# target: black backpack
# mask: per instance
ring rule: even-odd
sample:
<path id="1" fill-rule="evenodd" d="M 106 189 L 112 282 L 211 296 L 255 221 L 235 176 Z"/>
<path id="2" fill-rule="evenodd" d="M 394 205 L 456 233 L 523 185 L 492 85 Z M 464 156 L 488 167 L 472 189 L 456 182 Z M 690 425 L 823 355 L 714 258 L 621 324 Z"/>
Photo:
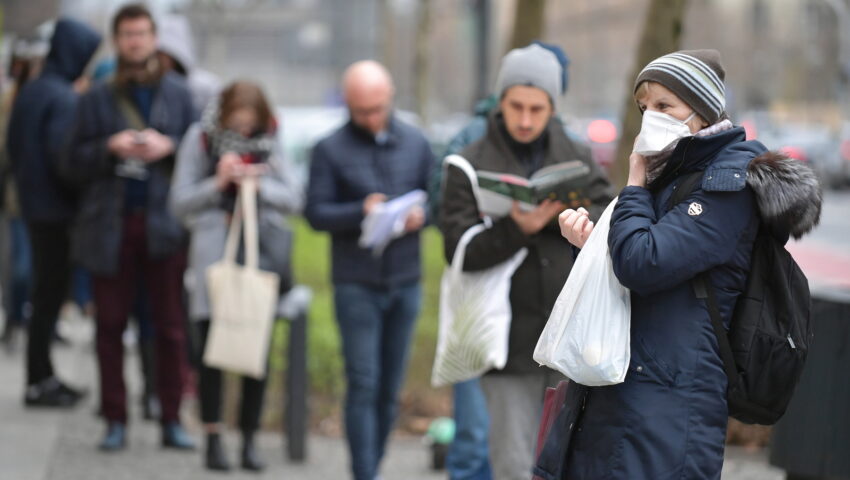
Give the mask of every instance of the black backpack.
<path id="1" fill-rule="evenodd" d="M 785 412 L 801 375 L 813 336 L 811 318 L 811 300 L 807 279 L 797 264 L 784 247 L 762 223 L 755 239 L 746 286 L 736 303 L 728 333 L 724 327 L 708 272 L 697 275 L 692 282 L 696 296 L 705 299 L 716 336 L 728 381 L 727 399 L 730 416 L 744 423 L 770 425 L 775 423 Z M 674 191 L 668 204 L 668 210 L 682 201 L 695 190 L 703 176 L 703 172 L 696 172 L 683 177 Z"/>

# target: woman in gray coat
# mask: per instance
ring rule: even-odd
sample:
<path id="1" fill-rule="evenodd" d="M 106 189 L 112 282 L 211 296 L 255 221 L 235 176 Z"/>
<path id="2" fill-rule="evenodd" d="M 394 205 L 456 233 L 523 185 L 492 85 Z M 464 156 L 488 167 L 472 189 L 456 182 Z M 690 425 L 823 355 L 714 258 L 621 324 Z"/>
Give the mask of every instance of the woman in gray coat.
<path id="1" fill-rule="evenodd" d="M 258 176 L 258 198 L 260 269 L 277 272 L 281 278 L 281 294 L 291 286 L 290 262 L 291 234 L 284 215 L 300 211 L 303 196 L 284 161 L 281 145 L 277 137 L 277 124 L 270 107 L 259 87 L 249 82 L 236 82 L 227 87 L 205 111 L 200 122 L 191 127 L 181 143 L 171 192 L 170 205 L 173 212 L 191 232 L 188 285 L 191 317 L 195 322 L 202 353 L 210 327 L 210 308 L 205 276 L 206 268 L 221 259 L 240 181 L 247 176 Z M 201 364 L 199 379 L 201 414 L 207 435 L 205 462 L 207 469 L 228 470 L 229 466 L 219 435 L 221 416 L 221 371 Z M 243 439 L 241 466 L 252 471 L 264 468 L 254 448 L 253 433 L 258 430 L 266 381 L 243 377 L 240 423 Z"/>

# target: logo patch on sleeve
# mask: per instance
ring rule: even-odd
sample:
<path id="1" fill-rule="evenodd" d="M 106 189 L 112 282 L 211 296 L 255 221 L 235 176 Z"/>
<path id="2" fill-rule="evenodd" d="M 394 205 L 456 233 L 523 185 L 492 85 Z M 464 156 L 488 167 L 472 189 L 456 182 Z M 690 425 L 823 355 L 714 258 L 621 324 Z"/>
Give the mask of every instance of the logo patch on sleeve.
<path id="1" fill-rule="evenodd" d="M 701 204 L 696 202 L 694 202 L 689 205 L 688 212 L 688 214 L 692 216 L 696 216 L 700 215 L 703 211 L 703 208 Z"/>

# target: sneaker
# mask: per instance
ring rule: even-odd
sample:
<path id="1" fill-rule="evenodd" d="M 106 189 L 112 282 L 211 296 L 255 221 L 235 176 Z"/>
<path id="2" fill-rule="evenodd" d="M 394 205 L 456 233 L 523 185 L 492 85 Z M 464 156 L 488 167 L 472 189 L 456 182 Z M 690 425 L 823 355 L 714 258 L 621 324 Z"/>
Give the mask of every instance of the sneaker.
<path id="1" fill-rule="evenodd" d="M 107 429 L 103 439 L 99 445 L 99 450 L 107 452 L 112 452 L 122 450 L 126 447 L 126 427 L 123 423 L 117 422 L 109 422 L 107 425 Z"/>
<path id="2" fill-rule="evenodd" d="M 194 441 L 182 426 L 179 422 L 170 422 L 162 426 L 162 446 L 165 448 L 172 448 L 182 450 L 195 450 L 195 445 Z"/>
<path id="3" fill-rule="evenodd" d="M 25 391 L 24 404 L 29 407 L 69 408 L 74 406 L 86 395 L 85 391 L 77 390 L 67 386 L 61 382 L 55 377 L 50 377 L 35 384 L 29 385 Z"/>

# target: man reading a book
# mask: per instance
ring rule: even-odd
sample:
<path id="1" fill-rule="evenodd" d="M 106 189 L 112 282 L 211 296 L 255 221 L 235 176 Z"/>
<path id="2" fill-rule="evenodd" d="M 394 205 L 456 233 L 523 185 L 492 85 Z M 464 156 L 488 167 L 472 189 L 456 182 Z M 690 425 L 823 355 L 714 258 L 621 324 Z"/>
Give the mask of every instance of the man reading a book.
<path id="1" fill-rule="evenodd" d="M 491 418 L 490 441 L 493 476 L 500 479 L 527 479 L 533 463 L 533 451 L 545 388 L 556 383 L 561 375 L 537 365 L 532 358 L 534 347 L 573 264 L 572 248 L 561 238 L 555 218 L 566 206 L 561 202 L 545 200 L 530 210 L 521 208 L 516 201 L 508 215 L 493 219 L 492 227 L 475 236 L 467 246 L 463 268 L 467 271 L 483 271 L 509 259 L 523 247 L 529 249 L 526 258 L 513 275 L 510 296 L 512 312 L 508 359 L 505 369 L 487 372 L 481 380 Z M 509 52 L 503 59 L 495 90 L 500 99 L 498 108 L 489 115 L 486 135 L 460 152 L 476 170 L 504 173 L 528 178 L 544 167 L 575 160 L 583 162 L 589 169 L 582 191 L 589 206 L 590 219 L 596 219 L 613 197 L 607 180 L 599 167 L 593 163 L 589 149 L 569 139 L 555 117 L 556 102 L 560 91 L 561 67 L 553 53 L 537 44 Z M 445 174 L 440 215 L 440 226 L 444 236 L 446 259 L 451 261 L 460 238 L 467 229 L 482 221 L 482 214 L 468 176 L 458 168 L 450 166 Z"/>

